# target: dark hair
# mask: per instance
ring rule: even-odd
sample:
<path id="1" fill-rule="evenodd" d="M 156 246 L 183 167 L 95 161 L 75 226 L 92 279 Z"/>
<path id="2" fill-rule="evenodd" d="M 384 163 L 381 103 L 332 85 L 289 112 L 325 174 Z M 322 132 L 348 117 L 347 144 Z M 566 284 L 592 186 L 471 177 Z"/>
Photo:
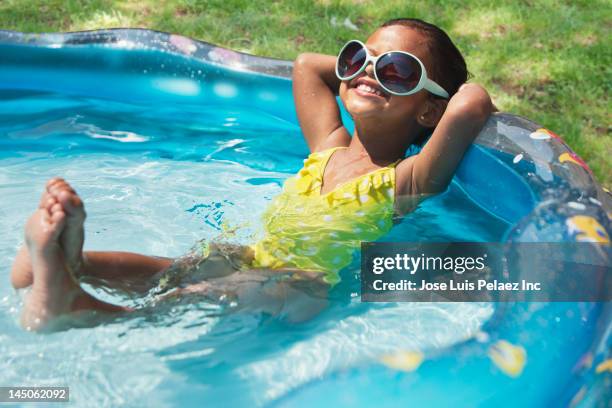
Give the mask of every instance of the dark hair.
<path id="1" fill-rule="evenodd" d="M 451 96 L 455 94 L 461 85 L 467 81 L 468 77 L 467 67 L 464 59 L 461 53 L 446 33 L 440 28 L 432 24 L 423 21 L 419 19 L 407 18 L 399 18 L 386 21 L 380 27 L 385 27 L 397 25 L 404 26 L 418 31 L 424 34 L 428 39 L 427 44 L 428 48 L 432 55 L 435 63 L 430 74 L 433 80 L 443 87 Z"/>
<path id="2" fill-rule="evenodd" d="M 434 25 L 418 19 L 410 18 L 399 18 L 386 21 L 380 27 L 385 27 L 397 25 L 407 27 L 423 33 L 428 39 L 427 44 L 428 48 L 432 55 L 435 63 L 430 74 L 431 78 L 449 93 L 449 97 L 454 95 L 458 90 L 461 85 L 467 81 L 469 75 L 465 61 L 461 53 L 444 30 Z M 430 137 L 432 129 L 426 129 L 413 140 L 413 145 L 423 146 Z M 436 96 L 430 93 L 431 97 L 436 97 Z"/>

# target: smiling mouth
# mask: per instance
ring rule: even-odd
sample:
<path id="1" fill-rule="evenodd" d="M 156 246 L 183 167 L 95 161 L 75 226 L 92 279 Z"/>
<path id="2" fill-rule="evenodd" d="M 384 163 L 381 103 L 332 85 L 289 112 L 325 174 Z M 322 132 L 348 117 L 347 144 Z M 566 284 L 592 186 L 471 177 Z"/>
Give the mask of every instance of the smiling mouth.
<path id="1" fill-rule="evenodd" d="M 364 96 L 375 96 L 385 98 L 386 94 L 378 87 L 373 86 L 368 83 L 362 79 L 358 79 L 353 87 L 358 93 Z"/>

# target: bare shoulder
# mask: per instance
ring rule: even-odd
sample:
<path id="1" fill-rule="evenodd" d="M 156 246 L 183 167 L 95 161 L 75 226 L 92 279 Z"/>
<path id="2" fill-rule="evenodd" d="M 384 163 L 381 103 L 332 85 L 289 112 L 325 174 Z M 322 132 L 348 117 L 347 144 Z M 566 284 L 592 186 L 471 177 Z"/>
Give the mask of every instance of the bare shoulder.
<path id="1" fill-rule="evenodd" d="M 395 189 L 396 197 L 407 195 L 411 195 L 413 193 L 411 183 L 412 179 L 415 160 L 418 155 L 413 155 L 401 161 L 396 167 L 395 173 L 396 183 Z"/>
<path id="2" fill-rule="evenodd" d="M 432 196 L 432 194 L 423 194 L 418 191 L 418 187 L 414 183 L 414 169 L 418 154 L 409 157 L 401 161 L 396 167 L 395 205 L 394 203 L 395 212 L 400 215 L 404 215 L 412 211 L 424 200 Z"/>

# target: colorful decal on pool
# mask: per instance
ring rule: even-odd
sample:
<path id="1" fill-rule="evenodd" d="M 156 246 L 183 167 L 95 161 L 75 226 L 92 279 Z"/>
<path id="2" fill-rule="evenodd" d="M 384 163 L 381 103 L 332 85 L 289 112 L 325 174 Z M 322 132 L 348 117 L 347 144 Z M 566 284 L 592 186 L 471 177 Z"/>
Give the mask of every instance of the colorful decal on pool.
<path id="1" fill-rule="evenodd" d="M 178 35 L 172 34 L 169 39 L 170 43 L 174 45 L 178 50 L 187 55 L 192 55 L 198 48 L 196 43 L 192 40 L 186 37 Z"/>
<path id="2" fill-rule="evenodd" d="M 571 235 L 575 235 L 575 240 L 581 242 L 610 243 L 610 239 L 609 236 L 602 225 L 593 217 L 581 215 L 577 215 L 569 218 L 565 221 Z"/>
<path id="3" fill-rule="evenodd" d="M 488 355 L 493 362 L 502 372 L 511 377 L 516 377 L 520 376 L 526 364 L 527 357 L 525 349 L 523 347 L 514 345 L 504 340 L 500 340 L 491 346 L 488 351 Z"/>
<path id="4" fill-rule="evenodd" d="M 576 373 L 589 368 L 592 366 L 593 362 L 593 354 L 590 352 L 588 352 L 583 355 L 575 365 L 572 370 L 572 372 Z"/>
<path id="5" fill-rule="evenodd" d="M 583 385 L 576 393 L 570 402 L 568 406 L 573 408 L 577 406 L 584 398 L 587 392 L 587 387 Z"/>
<path id="6" fill-rule="evenodd" d="M 516 164 L 521 161 L 524 157 L 525 156 L 521 153 L 519 154 L 518 154 L 514 157 L 513 162 L 515 164 Z"/>
<path id="7" fill-rule="evenodd" d="M 612 372 L 612 359 L 608 359 L 604 361 L 596 366 L 596 370 L 595 370 L 597 374 L 603 373 L 605 371 Z"/>
<path id="8" fill-rule="evenodd" d="M 553 132 L 547 129 L 543 128 L 540 128 L 530 134 L 529 137 L 535 140 L 548 140 L 552 138 L 556 139 L 562 142 L 564 142 L 563 141 L 560 136 L 557 135 Z"/>
<path id="9" fill-rule="evenodd" d="M 568 162 L 576 164 L 580 166 L 586 170 L 587 172 L 592 173 L 591 169 L 588 166 L 578 155 L 572 152 L 566 152 L 561 154 L 558 158 L 559 162 L 563 163 Z"/>
<path id="10" fill-rule="evenodd" d="M 534 140 L 546 140 L 555 139 L 557 140 L 564 145 L 567 146 L 567 144 L 560 136 L 553 132 L 547 129 L 541 128 L 540 128 L 535 131 L 530 133 L 528 136 Z"/>
<path id="11" fill-rule="evenodd" d="M 208 52 L 208 57 L 211 61 L 221 63 L 225 65 L 234 66 L 240 64 L 241 60 L 241 55 L 237 52 L 231 50 L 218 47 L 214 47 L 213 49 Z"/>
<path id="12" fill-rule="evenodd" d="M 384 364 L 388 367 L 393 369 L 398 370 L 409 372 L 416 370 L 421 364 L 425 356 L 421 352 L 409 351 L 401 351 L 395 353 L 382 356 L 380 360 Z"/>

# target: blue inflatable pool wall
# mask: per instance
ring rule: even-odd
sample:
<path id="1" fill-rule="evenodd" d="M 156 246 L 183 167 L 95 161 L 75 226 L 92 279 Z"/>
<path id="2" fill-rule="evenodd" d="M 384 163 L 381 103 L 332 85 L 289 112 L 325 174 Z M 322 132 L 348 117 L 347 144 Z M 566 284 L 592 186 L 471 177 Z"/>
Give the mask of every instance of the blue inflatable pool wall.
<path id="1" fill-rule="evenodd" d="M 560 302 L 548 303 L 498 303 L 493 316 L 476 338 L 432 354 L 425 354 L 418 350 L 397 350 L 397 354 L 381 357 L 380 363 L 339 372 L 302 387 L 275 403 L 280 406 L 441 406 L 590 406 L 607 403 L 611 386 L 611 310 L 609 302 L 593 303 Z M 283 126 L 298 129 L 291 91 L 291 62 L 247 55 L 175 35 L 144 30 L 120 29 L 66 34 L 26 34 L 0 30 L 0 90 L 40 90 L 145 104 L 152 100 L 175 104 L 183 103 L 222 106 L 247 106 L 284 121 Z M 595 242 L 609 245 L 612 232 L 612 198 L 595 181 L 589 168 L 555 133 L 522 117 L 501 113 L 492 116 L 463 160 L 453 182 L 478 206 L 507 224 L 506 242 Z M 351 118 L 343 111 L 346 127 L 352 128 Z M 600 262 L 610 265 L 609 250 Z M 609 269 L 603 285 L 609 285 Z"/>

